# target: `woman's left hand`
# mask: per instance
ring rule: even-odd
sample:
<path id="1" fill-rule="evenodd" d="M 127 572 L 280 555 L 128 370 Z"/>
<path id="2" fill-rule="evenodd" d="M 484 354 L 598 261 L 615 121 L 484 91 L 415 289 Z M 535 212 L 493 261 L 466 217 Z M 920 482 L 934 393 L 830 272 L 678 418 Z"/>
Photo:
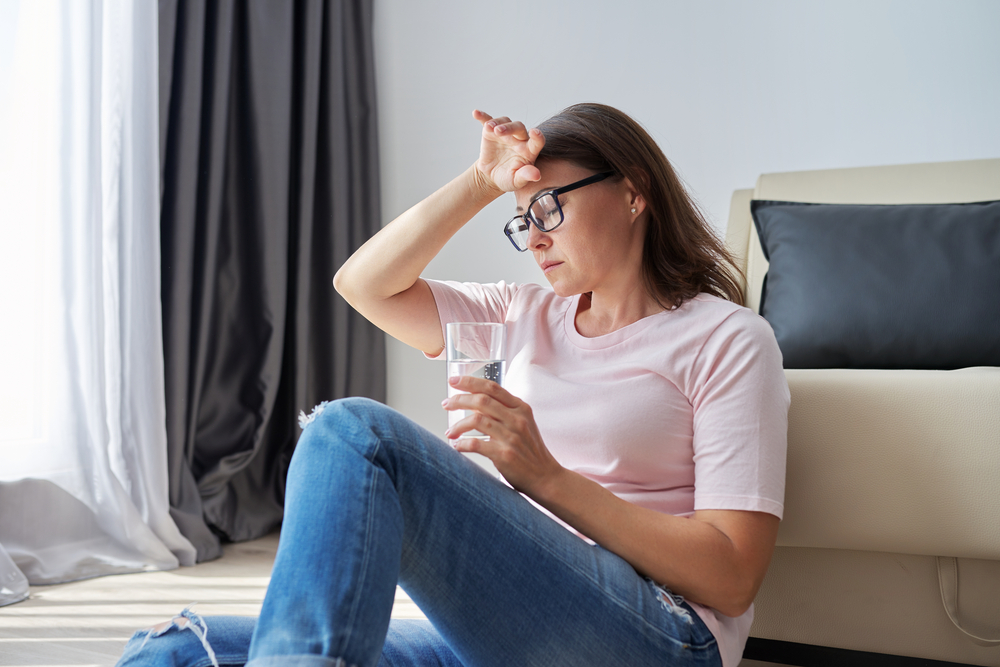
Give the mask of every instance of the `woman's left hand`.
<path id="1" fill-rule="evenodd" d="M 552 483 L 564 469 L 555 459 L 544 445 L 529 405 L 508 392 L 493 381 L 469 376 L 459 376 L 448 379 L 451 387 L 469 393 L 451 395 L 441 404 L 448 410 L 466 410 L 472 412 L 449 429 L 446 434 L 458 451 L 478 453 L 489 458 L 513 488 L 534 498 L 544 494 L 545 485 Z M 462 438 L 462 434 L 475 430 L 489 436 L 489 440 Z"/>

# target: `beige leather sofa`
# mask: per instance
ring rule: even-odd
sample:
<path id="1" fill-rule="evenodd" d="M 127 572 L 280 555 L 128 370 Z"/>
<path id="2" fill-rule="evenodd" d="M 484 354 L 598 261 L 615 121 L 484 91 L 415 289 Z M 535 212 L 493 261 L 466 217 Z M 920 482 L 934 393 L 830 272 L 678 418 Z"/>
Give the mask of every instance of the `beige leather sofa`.
<path id="1" fill-rule="evenodd" d="M 785 515 L 770 569 L 756 601 L 756 615 L 746 657 L 792 664 L 819 664 L 818 656 L 842 656 L 842 664 L 878 664 L 878 656 L 847 653 L 842 650 L 913 657 L 974 665 L 1000 665 L 1000 367 L 979 367 L 948 371 L 816 369 L 785 370 L 791 391 Z M 757 310 L 766 264 L 748 207 L 751 199 L 854 204 L 944 203 L 1000 200 L 1000 159 L 772 174 L 761 175 L 754 189 L 734 192 L 726 240 L 745 265 L 751 306 Z M 973 286 L 999 290 L 1000 286 Z"/>

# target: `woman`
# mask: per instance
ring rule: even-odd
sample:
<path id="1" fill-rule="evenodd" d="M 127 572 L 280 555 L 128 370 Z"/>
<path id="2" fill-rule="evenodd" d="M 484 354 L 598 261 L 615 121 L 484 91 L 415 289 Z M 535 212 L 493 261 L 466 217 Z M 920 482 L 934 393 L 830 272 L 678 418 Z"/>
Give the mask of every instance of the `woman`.
<path id="1" fill-rule="evenodd" d="M 181 617 L 133 637 L 120 664 L 195 664 L 302 665 L 738 665 L 752 616 L 752 602 L 769 563 L 782 510 L 788 393 L 774 336 L 765 321 L 743 307 L 738 274 L 651 137 L 627 115 L 605 105 L 583 104 L 566 109 L 536 129 L 476 111 L 483 128 L 480 157 L 466 172 L 397 218 L 358 250 L 336 274 L 335 287 L 356 309 L 385 331 L 434 358 L 444 350 L 443 324 L 452 321 L 505 322 L 508 330 L 506 386 L 466 376 L 449 381 L 462 392 L 443 401 L 444 409 L 473 411 L 446 433 L 452 447 L 384 406 L 359 398 L 319 405 L 300 439 L 289 472 L 281 542 L 260 619 Z M 518 214 L 504 230 L 518 251 L 531 251 L 551 287 L 444 283 L 420 279 L 420 274 L 447 241 L 483 207 L 505 192 L 515 192 Z M 397 581 L 426 614 L 430 622 L 388 622 Z M 497 481 L 454 451 L 480 453 L 492 461 L 510 486 Z M 475 428 L 489 436 L 488 441 L 461 437 Z"/>

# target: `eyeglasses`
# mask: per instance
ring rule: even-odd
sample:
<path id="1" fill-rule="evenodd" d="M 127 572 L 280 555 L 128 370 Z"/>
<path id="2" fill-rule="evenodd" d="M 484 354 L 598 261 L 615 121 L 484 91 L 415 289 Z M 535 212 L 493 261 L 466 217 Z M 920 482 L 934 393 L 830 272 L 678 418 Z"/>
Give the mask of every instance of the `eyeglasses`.
<path id="1" fill-rule="evenodd" d="M 539 231 L 550 232 L 559 226 L 564 220 L 564 216 L 558 196 L 571 191 L 603 180 L 615 174 L 612 170 L 590 176 L 574 183 L 538 194 L 529 204 L 525 213 L 514 217 L 504 226 L 504 233 L 519 252 L 527 251 L 530 225 L 534 224 Z"/>

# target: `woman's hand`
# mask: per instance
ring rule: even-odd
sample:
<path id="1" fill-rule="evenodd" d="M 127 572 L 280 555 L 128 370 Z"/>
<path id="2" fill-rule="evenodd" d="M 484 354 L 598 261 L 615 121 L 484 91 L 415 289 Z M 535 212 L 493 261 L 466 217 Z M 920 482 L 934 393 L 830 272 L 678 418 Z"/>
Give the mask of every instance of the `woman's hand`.
<path id="1" fill-rule="evenodd" d="M 450 396 L 441 404 L 448 410 L 465 410 L 473 412 L 451 427 L 446 434 L 458 451 L 477 453 L 488 457 L 513 488 L 533 498 L 543 495 L 546 485 L 552 484 L 564 470 L 551 454 L 543 442 L 529 406 L 493 381 L 467 376 L 449 378 L 450 386 L 467 393 Z M 489 436 L 489 441 L 460 437 L 472 429 Z"/>
<path id="2" fill-rule="evenodd" d="M 529 131 L 520 121 L 512 121 L 507 117 L 494 118 L 484 112 L 477 110 L 472 114 L 482 125 L 482 138 L 480 155 L 475 167 L 486 185 L 490 185 L 504 192 L 511 192 L 540 179 L 541 175 L 534 163 L 544 144 L 544 137 L 538 129 L 533 128 Z"/>

